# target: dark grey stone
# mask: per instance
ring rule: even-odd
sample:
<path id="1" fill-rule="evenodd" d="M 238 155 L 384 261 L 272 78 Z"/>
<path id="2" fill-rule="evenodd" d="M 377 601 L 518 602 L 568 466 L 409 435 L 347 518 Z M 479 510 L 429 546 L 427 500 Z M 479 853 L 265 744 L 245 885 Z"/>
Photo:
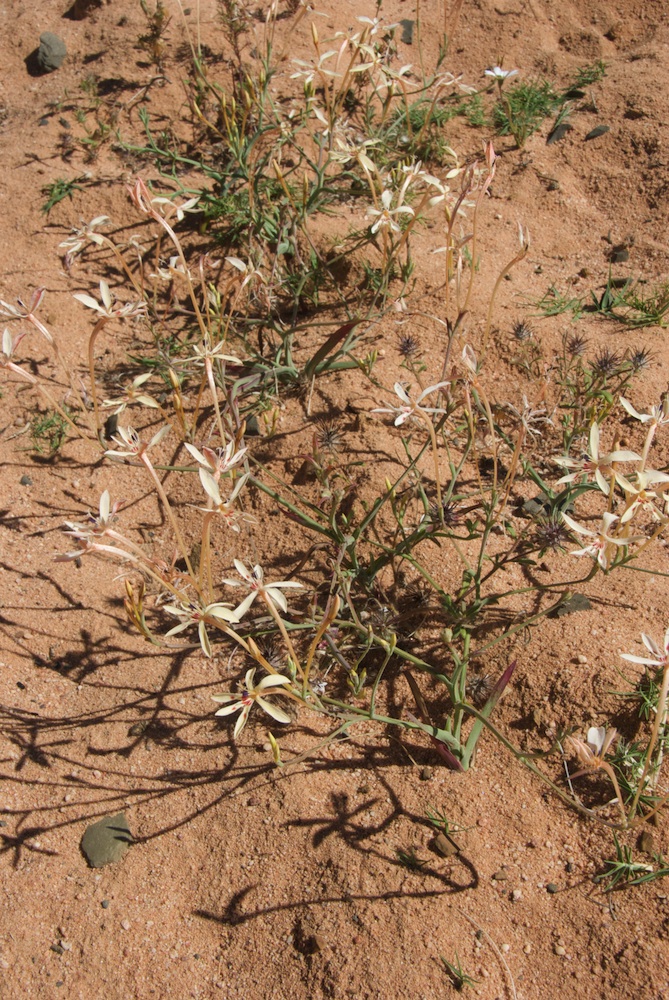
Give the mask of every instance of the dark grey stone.
<path id="1" fill-rule="evenodd" d="M 89 826 L 84 833 L 81 843 L 81 848 L 91 867 L 97 868 L 114 863 L 120 860 L 133 840 L 124 814 L 120 813 L 114 816 L 105 818 Z"/>
<path id="2" fill-rule="evenodd" d="M 47 73 L 57 70 L 62 64 L 67 54 L 67 50 L 64 42 L 60 37 L 50 32 L 45 32 L 40 35 L 40 43 L 37 55 L 37 64 L 42 71 Z"/>

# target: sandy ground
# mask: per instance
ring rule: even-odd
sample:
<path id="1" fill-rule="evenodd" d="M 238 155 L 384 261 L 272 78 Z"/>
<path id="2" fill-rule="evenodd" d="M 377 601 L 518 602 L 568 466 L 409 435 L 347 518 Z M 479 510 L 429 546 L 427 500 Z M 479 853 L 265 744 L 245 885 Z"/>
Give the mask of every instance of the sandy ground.
<path id="1" fill-rule="evenodd" d="M 458 959 L 477 982 L 463 991 L 486 998 L 669 998 L 669 892 L 665 880 L 607 895 L 591 880 L 614 851 L 610 832 L 564 805 L 490 737 L 483 738 L 473 771 L 454 775 L 420 739 L 400 741 L 370 724 L 285 774 L 269 767 L 265 727 L 249 724 L 238 744 L 212 714 L 210 696 L 241 675 L 241 664 L 193 653 L 172 658 L 145 643 L 127 624 L 113 568 L 84 560 L 80 567 L 53 561 L 68 545 L 62 523 L 95 509 L 105 487 L 133 502 L 138 522 L 159 549 L 168 532 L 158 510 L 128 470 L 93 460 L 87 445 L 70 440 L 55 462 L 36 455 L 28 429 L 38 401 L 29 386 L 3 376 L 0 412 L 0 658 L 1 881 L 0 992 L 6 998 L 347 998 L 440 999 L 454 992 L 439 958 Z M 502 291 L 494 329 L 501 362 L 493 384 L 496 400 L 518 402 L 522 387 L 505 360 L 513 349 L 512 325 L 551 284 L 579 296 L 606 283 L 611 246 L 626 243 L 630 258 L 614 272 L 656 281 L 666 276 L 669 173 L 669 13 L 664 2 L 551 2 L 544 0 L 465 0 L 448 69 L 479 86 L 484 69 L 498 62 L 566 84 L 578 67 L 603 58 L 608 74 L 594 89 L 597 104 L 562 142 L 546 145 L 546 126 L 520 150 L 501 139 L 499 169 L 483 223 L 480 297 L 472 308 L 472 329 L 481 329 L 486 292 L 515 245 L 518 221 L 531 230 L 532 249 Z M 84 134 L 66 104 L 92 72 L 125 134 L 138 134 L 137 108 L 123 107 L 156 74 L 137 45 L 143 14 L 132 0 L 113 0 L 75 21 L 63 0 L 16 1 L 0 9 L 3 73 L 0 85 L 0 227 L 4 257 L 0 296 L 8 302 L 46 286 L 44 314 L 71 365 L 81 365 L 90 322 L 71 292 L 94 291 L 99 275 L 94 258 L 65 271 L 58 245 L 79 220 L 107 213 L 120 228 L 138 226 L 124 188 L 138 166 L 106 142 L 91 163 L 67 134 Z M 495 719 L 502 732 L 523 750 L 546 749 L 556 728 L 614 722 L 631 738 L 633 717 L 614 692 L 625 688 L 618 651 L 638 651 L 641 629 L 661 637 L 669 620 L 665 577 L 629 573 L 591 585 L 592 611 L 544 623 L 531 642 L 504 651 L 519 664 Z M 300 400 L 287 401 L 273 459 L 296 471 L 318 416 L 344 412 L 351 390 L 358 410 L 372 405 L 361 384 L 333 378 L 317 396 L 309 419 Z M 668 388 L 669 358 L 663 329 L 631 331 L 587 315 L 578 324 L 592 351 L 647 346 L 656 360 L 634 389 L 640 409 Z M 78 846 L 87 823 L 124 810 L 136 841 L 121 862 L 98 871 L 89 868 Z M 175 9 L 165 59 L 166 84 L 151 90 L 149 109 L 174 119 L 184 111 L 184 34 Z M 294 567 L 306 550 L 295 526 L 261 504 L 260 561 L 279 550 Z M 47 29 L 64 37 L 69 57 L 56 73 L 32 76 L 30 55 Z M 377 420 L 363 427 L 364 461 L 400 454 L 394 430 Z M 427 810 L 442 810 L 458 829 L 459 855 L 445 859 L 435 852 Z M 437 311 L 439 279 L 429 231 L 415 246 L 424 294 Z M 323 8 L 322 25 L 346 28 L 375 9 L 359 0 Z M 44 185 L 86 174 L 82 188 L 43 217 Z M 530 321 L 545 352 L 555 350 L 570 319 L 560 316 Z M 458 120 L 447 139 L 464 157 L 479 154 L 482 134 Z M 200 25 L 212 52 L 225 51 L 215 4 L 202 0 Z M 306 718 L 282 740 L 287 756 L 317 741 L 318 727 Z M 384 332 L 380 376 L 391 386 L 398 359 L 395 329 Z M 427 863 L 416 872 L 400 865 L 396 851 L 412 849 Z M 415 18 L 413 5 L 396 0 L 384 12 L 388 18 Z M 665 816 L 652 831 L 656 850 L 669 851 Z M 644 566 L 669 572 L 666 550 L 659 545 Z M 34 342 L 35 371 L 49 371 L 48 355 Z M 416 323 L 428 359 L 440 346 Z M 493 657 L 480 672 L 497 674 L 505 661 Z M 600 123 L 611 130 L 587 143 L 584 136 Z M 123 349 L 109 336 L 103 349 L 114 359 Z M 287 37 L 297 53 L 308 36 Z M 658 463 L 668 463 L 666 444 L 659 444 Z M 562 781 L 556 759 L 546 770 Z"/>

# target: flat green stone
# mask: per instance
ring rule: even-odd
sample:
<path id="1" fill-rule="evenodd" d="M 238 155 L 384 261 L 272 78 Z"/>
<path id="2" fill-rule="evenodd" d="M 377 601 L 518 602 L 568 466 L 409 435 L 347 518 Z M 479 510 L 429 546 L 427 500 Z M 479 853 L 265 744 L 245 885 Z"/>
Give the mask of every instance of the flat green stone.
<path id="1" fill-rule="evenodd" d="M 91 867 L 98 868 L 120 861 L 126 852 L 133 839 L 124 812 L 111 817 L 106 817 L 88 827 L 84 833 L 81 842 L 81 848 Z"/>

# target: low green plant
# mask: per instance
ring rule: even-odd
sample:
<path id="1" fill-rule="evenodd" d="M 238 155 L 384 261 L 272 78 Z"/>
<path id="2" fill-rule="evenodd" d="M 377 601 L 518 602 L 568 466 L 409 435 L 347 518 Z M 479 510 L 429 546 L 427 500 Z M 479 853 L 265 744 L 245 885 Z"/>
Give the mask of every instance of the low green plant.
<path id="1" fill-rule="evenodd" d="M 645 884 L 669 875 L 669 867 L 661 855 L 653 855 L 653 863 L 635 861 L 632 850 L 629 846 L 620 843 L 618 836 L 614 832 L 615 858 L 604 861 L 606 870 L 596 878 L 603 887 L 605 892 L 624 889 Z"/>
<path id="2" fill-rule="evenodd" d="M 607 64 L 602 60 L 598 60 L 594 62 L 578 68 L 571 83 L 570 87 L 578 89 L 584 88 L 595 84 L 601 81 L 606 74 L 606 70 Z"/>
<path id="3" fill-rule="evenodd" d="M 404 867 L 411 871 L 418 872 L 424 869 L 428 863 L 426 859 L 422 859 L 418 856 L 413 846 L 406 849 L 398 848 L 396 852 L 398 862 Z"/>
<path id="4" fill-rule="evenodd" d="M 520 149 L 524 146 L 528 138 L 538 130 L 546 119 L 552 116 L 562 103 L 562 98 L 548 80 L 526 80 L 500 91 L 500 96 L 493 108 L 492 117 L 495 126 L 500 135 L 512 135 Z"/>
<path id="5" fill-rule="evenodd" d="M 447 975 L 450 980 L 452 985 L 457 992 L 461 992 L 468 987 L 474 987 L 479 981 L 465 971 L 456 952 L 454 963 L 450 962 L 442 955 L 440 959 Z"/>
<path id="6" fill-rule="evenodd" d="M 643 288 L 642 282 L 630 279 L 613 279 L 610 268 L 606 284 L 600 296 L 592 290 L 591 295 L 592 303 L 590 309 L 608 319 L 612 319 L 633 328 L 642 328 L 648 326 L 665 326 L 665 318 L 669 310 L 669 283 L 664 282 L 647 290 Z"/>
<path id="7" fill-rule="evenodd" d="M 42 213 L 48 217 L 51 210 L 59 203 L 67 198 L 72 199 L 74 192 L 82 190 L 88 178 L 86 175 L 73 179 L 59 178 L 42 188 L 42 193 L 47 197 L 41 208 Z"/>
<path id="8" fill-rule="evenodd" d="M 547 317 L 569 313 L 574 322 L 580 319 L 584 309 L 582 299 L 560 292 L 555 285 L 550 285 L 546 293 L 540 298 L 532 303 L 536 311 L 535 315 Z"/>
<path id="9" fill-rule="evenodd" d="M 68 427 L 66 419 L 57 411 L 48 411 L 34 415 L 30 425 L 30 435 L 34 450 L 40 455 L 50 459 L 59 453 L 67 437 Z"/>
<path id="10" fill-rule="evenodd" d="M 469 125 L 475 128 L 485 127 L 488 120 L 483 100 L 480 94 L 475 93 L 462 102 L 460 108 L 460 113 L 464 115 Z"/>

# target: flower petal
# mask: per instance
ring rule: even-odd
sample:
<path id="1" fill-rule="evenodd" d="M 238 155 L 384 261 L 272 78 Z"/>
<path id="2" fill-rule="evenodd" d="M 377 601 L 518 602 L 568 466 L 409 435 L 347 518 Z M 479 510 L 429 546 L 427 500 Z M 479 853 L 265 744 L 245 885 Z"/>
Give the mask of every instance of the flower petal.
<path id="1" fill-rule="evenodd" d="M 258 697 L 256 700 L 261 709 L 278 722 L 285 724 L 287 724 L 293 721 L 289 715 L 281 709 L 262 698 Z"/>
<path id="2" fill-rule="evenodd" d="M 394 385 L 394 390 L 398 397 L 407 405 L 411 405 L 411 401 L 409 396 L 404 386 L 401 382 L 396 382 Z"/>
<path id="3" fill-rule="evenodd" d="M 648 634 L 642 633 L 642 640 L 647 649 L 656 657 L 658 657 L 662 655 L 661 651 L 658 646 L 654 639 Z"/>
<path id="4" fill-rule="evenodd" d="M 562 511 L 562 518 L 568 526 L 574 531 L 580 534 L 592 537 L 597 537 L 597 534 L 589 529 L 581 525 L 568 515 Z"/>
<path id="5" fill-rule="evenodd" d="M 658 661 L 647 658 L 642 657 L 631 654 L 620 654 L 621 658 L 633 663 L 652 666 L 658 666 L 660 665 Z"/>
<path id="6" fill-rule="evenodd" d="M 264 677 L 254 689 L 256 692 L 266 690 L 267 688 L 291 684 L 291 679 L 283 675 L 278 674 L 276 675 L 268 675 Z"/>
<path id="7" fill-rule="evenodd" d="M 235 623 L 238 621 L 236 613 L 229 605 L 221 603 L 218 603 L 207 606 L 206 613 L 211 616 L 230 623 Z"/>
<path id="8" fill-rule="evenodd" d="M 211 468 L 210 464 L 202 453 L 192 444 L 184 442 L 186 448 L 194 459 L 202 466 L 207 469 Z"/>
<path id="9" fill-rule="evenodd" d="M 596 422 L 591 425 L 589 438 L 590 454 L 593 459 L 597 460 L 599 456 L 599 427 Z"/>
<path id="10" fill-rule="evenodd" d="M 605 727 L 589 727 L 586 738 L 587 744 L 592 748 L 595 755 L 599 755 L 603 747 L 606 735 L 606 731 Z"/>
<path id="11" fill-rule="evenodd" d="M 234 614 L 238 622 L 244 616 L 251 606 L 257 595 L 257 591 L 252 591 L 234 610 Z"/>
<path id="12" fill-rule="evenodd" d="M 198 625 L 198 631 L 201 647 L 206 657 L 211 658 L 212 654 L 211 644 L 210 643 L 204 620 L 201 620 Z"/>
<path id="13" fill-rule="evenodd" d="M 287 612 L 288 608 L 286 599 L 282 592 L 274 587 L 269 586 L 265 588 L 265 595 L 284 612 Z"/>
<path id="14" fill-rule="evenodd" d="M 236 739 L 243 729 L 247 721 L 251 705 L 244 705 L 233 731 L 233 738 Z"/>
<path id="15" fill-rule="evenodd" d="M 604 495 L 608 497 L 610 493 L 610 486 L 599 467 L 597 467 L 594 474 L 597 484 Z"/>
<path id="16" fill-rule="evenodd" d="M 237 700 L 232 704 L 226 705 L 225 707 L 218 710 L 214 713 L 217 716 L 222 717 L 233 714 L 234 712 L 241 711 L 243 708 L 241 701 Z M 219 696 L 214 700 L 219 700 L 224 696 Z"/>
<path id="17" fill-rule="evenodd" d="M 255 666 L 246 671 L 245 678 L 245 689 L 250 692 L 254 690 L 254 679 L 256 671 Z"/>
<path id="18" fill-rule="evenodd" d="M 175 626 L 165 633 L 165 637 L 169 637 L 173 635 L 177 634 L 183 631 L 191 624 L 190 620 L 179 624 Z"/>
<path id="19" fill-rule="evenodd" d="M 643 421 L 648 418 L 648 415 L 642 414 L 634 408 L 634 407 L 625 397 L 620 397 L 619 401 L 629 415 L 638 420 Z"/>
<path id="20" fill-rule="evenodd" d="M 450 384 L 450 381 L 442 381 L 428 387 L 419 395 L 417 399 L 417 403 L 420 403 L 423 398 L 436 391 L 441 389 Z"/>

